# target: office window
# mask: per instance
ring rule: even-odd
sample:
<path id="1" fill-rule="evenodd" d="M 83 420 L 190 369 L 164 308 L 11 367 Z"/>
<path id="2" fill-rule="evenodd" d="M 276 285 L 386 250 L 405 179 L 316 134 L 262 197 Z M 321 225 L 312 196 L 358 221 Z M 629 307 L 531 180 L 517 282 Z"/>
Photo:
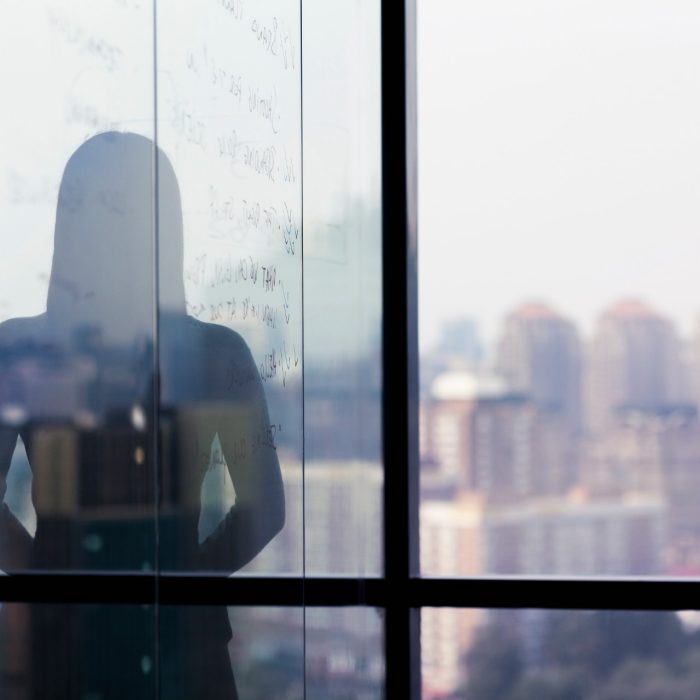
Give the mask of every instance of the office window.
<path id="1" fill-rule="evenodd" d="M 691 36 L 700 18 L 684 2 L 572 6 L 468 3 L 459 9 L 444 5 L 455 21 L 445 30 L 438 7 L 420 7 L 419 46 L 421 257 L 423 480 L 426 501 L 444 500 L 445 489 L 479 497 L 460 506 L 464 518 L 483 521 L 485 549 L 477 573 L 532 574 L 681 575 L 695 572 L 699 522 L 687 501 L 697 489 L 692 465 L 700 460 L 695 382 L 697 301 L 693 291 L 697 223 L 694 121 L 698 105 Z M 450 111 L 436 98 L 458 80 L 460 87 Z M 439 52 L 447 31 L 462 38 Z M 460 426 L 453 437 L 444 432 L 448 419 Z"/>
<path id="2" fill-rule="evenodd" d="M 615 577 L 697 578 L 698 572 L 697 467 L 700 463 L 696 350 L 699 307 L 696 287 L 698 150 L 696 122 L 699 107 L 694 36 L 700 16 L 688 3 L 418 2 L 417 40 L 420 345 L 420 567 L 425 576 L 496 578 L 506 598 L 515 595 L 526 610 L 422 609 L 423 697 L 644 697 L 692 697 L 699 689 L 693 673 L 671 678 L 694 648 L 693 617 L 657 612 L 598 613 L 538 611 L 516 592 L 525 579 L 531 594 L 549 578 L 608 582 Z M 563 630 L 587 637 L 591 653 L 595 647 L 620 643 L 619 663 L 610 659 L 595 688 L 574 679 L 595 672 L 561 664 L 542 650 L 548 645 L 571 646 Z M 650 637 L 656 625 L 673 627 L 674 649 L 669 661 L 661 647 L 624 648 L 624 635 Z M 670 600 L 649 601 L 627 582 L 628 602 L 604 600 L 603 587 L 587 596 L 587 607 L 672 606 Z M 489 688 L 482 673 L 506 674 L 510 662 L 523 665 L 508 684 Z M 582 607 L 579 594 L 562 583 L 550 604 Z M 656 670 L 633 680 L 634 666 L 644 663 Z"/>
<path id="3" fill-rule="evenodd" d="M 597 698 L 692 698 L 696 696 L 699 681 L 697 667 L 698 642 L 696 613 L 682 613 L 650 611 L 492 610 L 425 608 L 422 612 L 422 649 L 424 673 L 423 698 L 455 697 L 460 698 Z M 456 654 L 455 638 L 461 641 L 461 653 Z"/>
<path id="4" fill-rule="evenodd" d="M 0 303 L 0 570 L 0 688 L 6 697 L 353 697 L 475 697 L 498 693 L 519 698 L 573 691 L 604 697 L 639 691 L 693 696 L 696 625 L 692 584 L 696 571 L 693 307 L 694 134 L 693 13 L 682 5 L 432 7 L 407 3 L 293 1 L 185 3 L 103 0 L 96 2 L 13 4 L 1 12 L 0 37 L 11 58 L 2 69 L 7 98 L 2 115 Z M 576 664 L 560 649 L 571 636 L 590 642 Z M 418 183 L 421 197 L 421 278 L 417 274 Z M 597 663 L 605 666 L 596 686 L 581 680 Z M 418 347 L 419 282 L 423 339 Z M 655 647 L 649 628 L 666 641 Z"/>

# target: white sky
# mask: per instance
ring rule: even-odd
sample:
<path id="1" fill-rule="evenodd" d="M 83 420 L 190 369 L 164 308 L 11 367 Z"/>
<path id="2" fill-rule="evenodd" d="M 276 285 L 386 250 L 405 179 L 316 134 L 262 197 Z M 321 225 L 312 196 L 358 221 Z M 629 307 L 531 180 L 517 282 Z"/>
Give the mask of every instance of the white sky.
<path id="1" fill-rule="evenodd" d="M 462 315 L 475 316 L 486 336 L 493 336 L 504 313 L 528 299 L 545 299 L 588 329 L 601 309 L 621 296 L 639 295 L 676 319 L 687 334 L 700 309 L 697 279 L 700 257 L 700 7 L 696 0 L 419 0 L 419 167 L 421 318 L 424 344 L 433 340 L 443 320 Z M 0 257 L 0 317 L 41 311 L 50 257 L 55 190 L 64 161 L 85 136 L 80 123 L 67 125 L 64 109 L 15 109 L 5 115 L 0 140 L 7 163 L 0 186 L 4 203 L 12 198 L 14 170 L 22 183 L 33 177 L 27 202 L 3 210 L 4 245 L 11 239 L 17 250 Z M 60 70 L 61 80 L 46 81 L 47 66 L 67 64 L 70 47 L 60 46 L 61 30 L 44 41 L 33 33 L 47 29 L 46 10 L 12 0 L 13 10 L 31 15 L 0 30 L 17 61 L 4 73 L 14 103 L 55 104 L 91 77 Z M 326 130 L 346 162 L 350 154 L 377 153 L 373 132 L 356 114 L 377 113 L 372 98 L 350 115 L 340 87 L 327 102 Z M 376 191 L 377 181 L 360 159 L 350 174 L 327 177 L 334 182 L 307 192 L 306 204 L 322 216 L 324 199 L 333 209 L 338 187 L 361 194 Z M 355 78 L 364 76 L 377 56 L 364 42 L 354 61 Z M 120 117 L 118 91 L 104 88 L 110 115 Z M 352 41 L 336 42 L 338 62 L 352 57 Z M 22 170 L 22 163 L 42 163 L 42 178 Z M 150 25 L 144 22 L 144 36 L 131 38 L 148 51 Z M 152 102 L 144 79 L 144 124 Z M 16 264 L 23 245 L 33 265 Z M 123 15 L 125 3 L 114 2 L 113 13 Z M 366 26 L 366 19 L 354 17 L 348 25 Z M 344 128 L 356 141 L 337 139 Z M 17 236 L 16 215 L 26 224 Z M 110 19 L 109 25 L 116 34 L 120 26 Z M 7 289 L 15 292 L 9 306 Z"/>
<path id="2" fill-rule="evenodd" d="M 466 314 L 476 318 L 484 335 L 492 337 L 505 313 L 523 300 L 547 300 L 587 330 L 604 307 L 622 296 L 640 296 L 673 318 L 688 333 L 700 309 L 700 77 L 700 4 L 687 0 L 418 0 L 419 178 L 419 213 L 422 344 L 432 344 L 443 320 Z"/>

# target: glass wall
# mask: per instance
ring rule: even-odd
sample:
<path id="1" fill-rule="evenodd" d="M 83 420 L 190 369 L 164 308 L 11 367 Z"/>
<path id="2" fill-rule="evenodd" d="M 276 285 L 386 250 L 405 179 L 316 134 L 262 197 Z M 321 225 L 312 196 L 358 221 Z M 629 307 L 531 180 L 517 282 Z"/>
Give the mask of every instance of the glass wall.
<path id="1" fill-rule="evenodd" d="M 156 697 L 156 642 L 155 607 L 138 605 L 56 604 L 37 603 L 33 604 L 5 603 L 0 612 L 0 694 L 9 700 L 27 700 L 31 698 L 103 698 L 130 697 L 146 700 Z"/>
<path id="2" fill-rule="evenodd" d="M 380 4 L 375 1 L 333 3 L 311 0 L 303 3 L 304 33 L 304 255 L 305 418 L 306 574 L 316 575 L 378 576 L 382 571 L 382 508 L 383 488 L 381 414 L 381 259 Z"/>
<path id="3" fill-rule="evenodd" d="M 145 0 L 43 1 L 29 5 L 13 1 L 1 11 L 0 39 L 11 61 L 2 70 L 6 99 L 0 119 L 0 504 L 0 571 L 32 582 L 25 602 L 7 602 L 0 610 L 0 696 L 14 698 L 231 697 L 381 697 L 383 685 L 382 618 L 360 598 L 341 601 L 353 608 L 304 610 L 303 577 L 310 574 L 381 575 L 381 180 L 379 3 L 349 3 L 336 6 L 287 0 L 157 3 Z M 233 596 L 216 606 L 207 597 L 209 583 L 233 577 L 245 584 L 263 577 L 273 597 L 284 597 L 284 578 L 300 596 L 292 604 L 240 606 Z M 50 603 L 67 574 L 85 585 L 87 574 L 114 604 Z M 114 583 L 116 574 L 146 583 L 138 605 Z M 159 604 L 164 578 L 183 586 L 182 604 Z"/>
<path id="4" fill-rule="evenodd" d="M 159 5 L 156 25 L 158 144 L 169 157 L 179 188 L 179 201 L 167 167 L 158 171 L 160 420 L 170 428 L 162 452 L 163 495 L 159 516 L 162 569 L 234 572 L 255 558 L 284 525 L 286 508 L 292 514 L 301 510 L 301 492 L 284 490 L 283 473 L 289 482 L 300 481 L 302 460 L 301 64 L 300 3 L 281 0 L 250 6 L 221 2 L 209 9 L 196 2 Z M 301 546 L 292 546 L 285 561 L 260 555 L 257 568 L 266 573 L 302 573 Z M 301 521 L 288 518 L 286 532 L 293 542 L 302 542 Z M 180 205 L 182 222 L 170 219 Z"/>
<path id="5" fill-rule="evenodd" d="M 93 3 L 48 4 L 14 4 L 2 23 L 2 39 L 18 69 L 5 71 L 8 100 L 2 119 L 2 255 L 0 263 L 0 357 L 0 482 L 5 496 L 5 474 L 17 489 L 7 495 L 2 510 L 2 569 L 81 570 L 87 569 L 138 570 L 155 568 L 155 406 L 154 402 L 155 342 L 153 159 L 153 82 L 152 9 L 146 4 L 107 3 L 100 11 Z M 126 151 L 108 133 L 130 132 L 129 144 L 144 144 L 140 150 Z"/>

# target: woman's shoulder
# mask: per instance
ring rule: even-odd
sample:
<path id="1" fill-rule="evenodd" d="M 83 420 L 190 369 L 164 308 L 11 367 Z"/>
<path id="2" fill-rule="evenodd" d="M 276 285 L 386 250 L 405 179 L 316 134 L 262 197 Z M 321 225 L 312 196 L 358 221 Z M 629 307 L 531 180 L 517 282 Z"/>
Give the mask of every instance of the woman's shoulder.
<path id="1" fill-rule="evenodd" d="M 178 347 L 174 349 L 179 358 L 176 363 L 186 375 L 199 377 L 197 391 L 205 393 L 210 399 L 216 394 L 229 399 L 234 396 L 240 399 L 258 399 L 260 388 L 260 378 L 257 367 L 249 346 L 239 333 L 230 328 L 216 324 L 204 322 L 189 317 L 179 322 L 186 324 L 180 326 Z M 191 367 L 197 367 L 190 373 Z"/>
<path id="2" fill-rule="evenodd" d="M 242 353 L 250 354 L 249 348 L 246 342 L 240 334 L 231 328 L 214 323 L 204 322 L 188 316 L 187 323 L 191 330 L 192 334 L 196 336 L 199 342 L 212 347 L 213 350 L 217 349 Z"/>

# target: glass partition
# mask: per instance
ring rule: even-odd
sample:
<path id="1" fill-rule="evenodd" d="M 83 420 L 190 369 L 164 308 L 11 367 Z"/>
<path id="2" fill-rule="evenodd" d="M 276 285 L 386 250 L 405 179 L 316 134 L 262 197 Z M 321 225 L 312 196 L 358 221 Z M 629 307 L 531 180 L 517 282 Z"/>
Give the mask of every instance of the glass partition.
<path id="1" fill-rule="evenodd" d="M 307 608 L 305 621 L 306 627 L 305 650 L 306 697 L 312 700 L 324 700 L 329 697 L 339 698 L 343 700 L 378 700 L 385 697 L 384 611 L 367 607 L 317 608 Z"/>
<path id="2" fill-rule="evenodd" d="M 380 4 L 374 0 L 329 3 L 317 0 L 303 2 L 304 36 L 304 296 L 305 380 L 304 384 L 306 529 L 306 574 L 315 575 L 376 576 L 382 574 L 382 505 L 383 491 L 381 385 L 381 258 Z"/>
<path id="3" fill-rule="evenodd" d="M 13 0 L 0 12 L 0 41 L 10 58 L 2 71 L 6 105 L 0 117 L 0 573 L 28 586 L 0 608 L 0 695 L 11 698 L 206 697 L 258 697 L 381 697 L 384 681 L 381 616 L 352 593 L 306 615 L 303 578 L 312 575 L 382 576 L 380 4 L 368 1 L 334 6 L 285 0 L 168 3 L 143 0 L 41 0 L 30 5 Z M 270 604 L 250 604 L 258 580 Z M 240 606 L 231 591 L 245 591 L 249 607 Z M 306 56 L 302 77 L 302 21 Z"/>
<path id="4" fill-rule="evenodd" d="M 156 614 L 154 605 L 116 605 L 24 603 L 4 603 L 0 611 L 0 694 L 9 700 L 24 700 L 44 698 L 97 698 L 128 697 L 140 700 L 150 700 L 156 696 Z"/>
<path id="5" fill-rule="evenodd" d="M 300 493 L 285 489 L 283 475 L 293 482 L 301 472 L 302 418 L 301 107 L 300 6 L 297 1 L 277 0 L 244 7 L 243 3 L 220 3 L 204 8 L 197 1 L 159 6 L 157 17 L 158 142 L 173 166 L 158 171 L 160 418 L 167 431 L 161 456 L 162 497 L 160 510 L 161 566 L 166 570 L 199 570 L 232 573 L 256 557 L 287 520 L 287 536 L 301 541 Z M 271 573 L 298 573 L 302 571 L 301 547 L 291 547 L 297 556 L 278 558 L 271 549 L 256 562 L 256 570 Z"/>
<path id="6" fill-rule="evenodd" d="M 8 108 L 3 112 L 0 144 L 4 156 L 0 184 L 2 247 L 0 277 L 0 491 L 6 496 L 1 515 L 2 570 L 138 570 L 155 568 L 155 440 L 154 349 L 155 345 L 153 153 L 153 95 L 152 8 L 146 3 L 39 3 L 17 3 L 3 12 L 1 39 L 18 69 L 4 72 Z"/>

